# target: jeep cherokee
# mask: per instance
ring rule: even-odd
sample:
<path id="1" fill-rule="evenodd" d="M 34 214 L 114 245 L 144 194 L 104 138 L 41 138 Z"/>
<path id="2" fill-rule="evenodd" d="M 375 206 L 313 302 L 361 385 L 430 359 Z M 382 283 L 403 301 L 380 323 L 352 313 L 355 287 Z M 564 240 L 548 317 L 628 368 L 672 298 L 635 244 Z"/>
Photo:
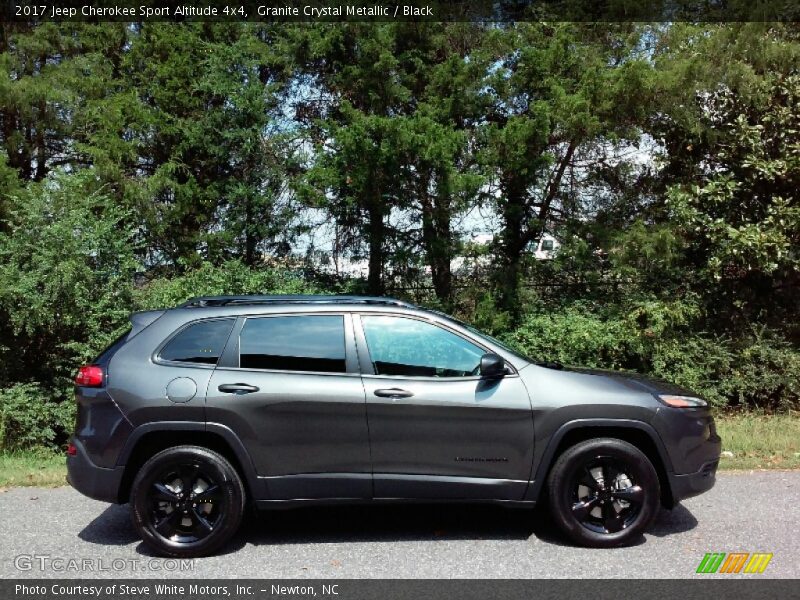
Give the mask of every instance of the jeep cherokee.
<path id="1" fill-rule="evenodd" d="M 470 326 L 449 316 L 389 298 L 350 296 L 219 296 L 194 298 L 173 309 L 133 313 L 130 330 L 79 372 L 74 382 L 78 408 L 76 428 L 66 454 L 70 485 L 91 498 L 131 505 L 134 524 L 143 539 L 162 554 L 185 557 L 211 554 L 236 533 L 247 505 L 259 508 L 311 503 L 433 501 L 495 502 L 510 506 L 530 506 L 546 498 L 555 523 L 575 543 L 603 548 L 627 543 L 642 533 L 662 505 L 667 507 L 713 487 L 721 444 L 706 402 L 677 386 L 620 372 L 564 368 L 558 364 L 538 364 Z"/>

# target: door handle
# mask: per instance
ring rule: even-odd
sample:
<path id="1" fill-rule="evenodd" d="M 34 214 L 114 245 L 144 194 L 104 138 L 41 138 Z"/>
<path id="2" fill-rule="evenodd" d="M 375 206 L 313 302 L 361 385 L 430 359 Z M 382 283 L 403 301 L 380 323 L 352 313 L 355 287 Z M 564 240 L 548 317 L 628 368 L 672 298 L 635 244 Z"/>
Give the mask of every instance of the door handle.
<path id="1" fill-rule="evenodd" d="M 259 391 L 259 387 L 243 383 L 235 383 L 233 384 L 222 384 L 218 386 L 218 391 L 226 393 L 238 393 L 243 394 L 257 392 Z"/>
<path id="2" fill-rule="evenodd" d="M 395 399 L 402 398 L 406 398 L 410 397 L 414 395 L 412 392 L 398 388 L 389 388 L 387 389 L 377 389 L 374 391 L 374 395 L 380 397 L 394 398 Z"/>

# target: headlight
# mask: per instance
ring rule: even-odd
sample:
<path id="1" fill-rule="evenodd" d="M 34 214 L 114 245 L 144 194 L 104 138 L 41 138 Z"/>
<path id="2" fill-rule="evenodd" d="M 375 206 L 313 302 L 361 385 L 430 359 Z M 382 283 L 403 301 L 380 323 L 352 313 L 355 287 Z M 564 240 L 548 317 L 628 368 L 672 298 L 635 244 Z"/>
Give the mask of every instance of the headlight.
<path id="1" fill-rule="evenodd" d="M 706 401 L 696 397 L 664 394 L 656 396 L 663 403 L 671 407 L 680 408 L 694 408 L 707 407 L 707 403 Z"/>

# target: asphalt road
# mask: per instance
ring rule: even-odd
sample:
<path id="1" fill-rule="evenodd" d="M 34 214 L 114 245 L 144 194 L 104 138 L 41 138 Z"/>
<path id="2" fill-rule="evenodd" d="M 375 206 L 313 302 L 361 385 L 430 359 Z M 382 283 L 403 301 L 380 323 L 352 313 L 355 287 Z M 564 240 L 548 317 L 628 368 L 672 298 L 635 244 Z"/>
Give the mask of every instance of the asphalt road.
<path id="1" fill-rule="evenodd" d="M 112 506 L 87 499 L 70 488 L 47 489 L 17 488 L 0 492 L 0 577 L 51 577 L 356 578 L 534 578 L 545 577 L 674 578 L 718 576 L 695 575 L 695 569 L 706 552 L 772 552 L 774 557 L 763 575 L 741 575 L 737 577 L 800 577 L 800 472 L 782 472 L 722 473 L 713 491 L 687 501 L 673 511 L 663 511 L 642 540 L 634 546 L 610 550 L 590 550 L 567 545 L 554 530 L 545 512 L 462 505 L 308 508 L 264 513 L 260 520 L 248 522 L 232 544 L 217 556 L 195 560 L 194 569 L 174 571 L 178 565 L 150 559 L 153 555 L 140 542 L 130 522 L 128 506 Z M 95 571 L 77 571 L 83 558 Z"/>

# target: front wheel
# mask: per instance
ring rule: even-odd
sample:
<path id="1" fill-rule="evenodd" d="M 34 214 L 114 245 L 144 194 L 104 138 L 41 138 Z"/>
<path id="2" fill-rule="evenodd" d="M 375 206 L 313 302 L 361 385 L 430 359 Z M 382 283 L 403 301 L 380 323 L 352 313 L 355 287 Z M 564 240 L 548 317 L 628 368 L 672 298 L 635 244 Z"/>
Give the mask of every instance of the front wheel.
<path id="1" fill-rule="evenodd" d="M 552 514 L 559 528 L 578 544 L 594 547 L 612 547 L 626 544 L 640 535 L 656 515 L 659 507 L 660 491 L 658 476 L 650 460 L 636 447 L 621 440 L 610 438 L 600 438 L 579 443 L 565 451 L 555 463 L 548 478 L 549 500 Z"/>
<path id="2" fill-rule="evenodd" d="M 135 527 L 144 541 L 162 554 L 175 557 L 196 557 L 211 554 L 229 540 L 237 531 L 241 522 L 245 503 L 245 492 L 239 473 L 224 457 L 206 448 L 195 446 L 177 446 L 158 453 L 145 463 L 137 474 L 132 487 L 131 503 Z"/>

